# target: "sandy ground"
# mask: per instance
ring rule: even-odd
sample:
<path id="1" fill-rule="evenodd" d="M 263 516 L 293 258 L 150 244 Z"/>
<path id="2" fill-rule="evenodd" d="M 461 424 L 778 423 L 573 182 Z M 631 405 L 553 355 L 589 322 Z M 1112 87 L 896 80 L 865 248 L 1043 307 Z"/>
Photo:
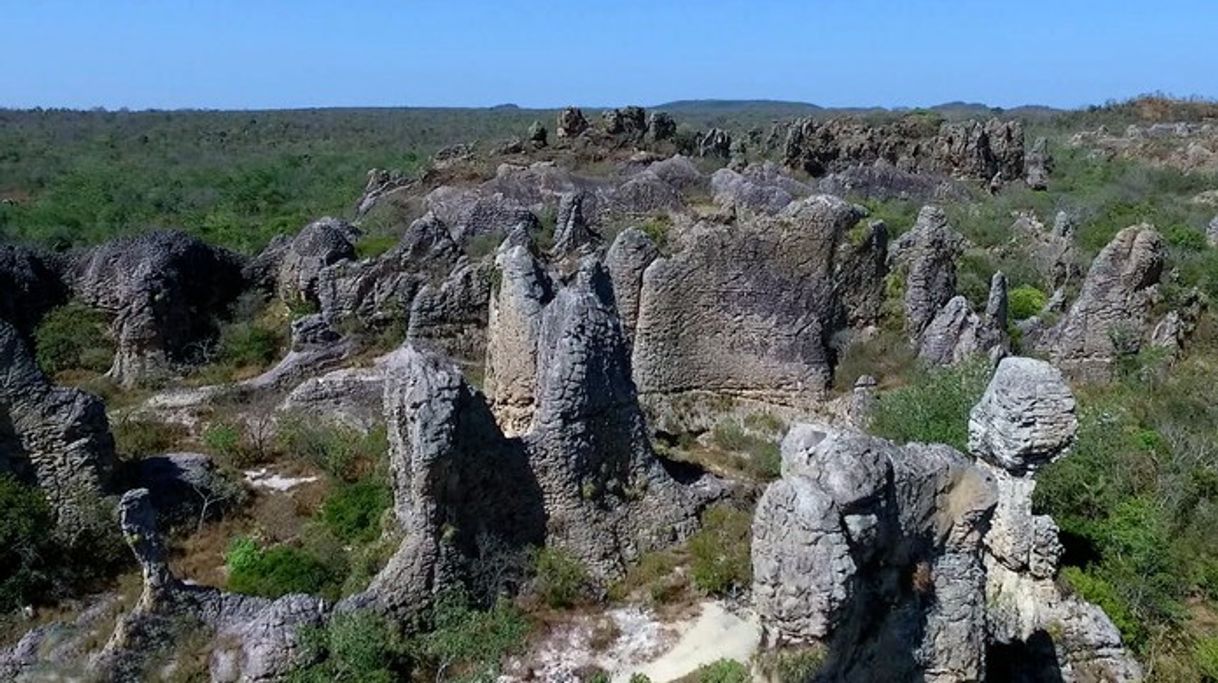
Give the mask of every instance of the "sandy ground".
<path id="1" fill-rule="evenodd" d="M 760 625 L 755 615 L 739 616 L 728 611 L 721 602 L 713 601 L 703 603 L 701 612 L 697 618 L 682 624 L 679 638 L 673 647 L 657 658 L 640 666 L 628 667 L 623 670 L 611 669 L 613 683 L 626 683 L 633 673 L 644 673 L 655 683 L 663 683 L 681 678 L 702 666 L 721 659 L 733 659 L 747 664 L 760 643 Z"/>

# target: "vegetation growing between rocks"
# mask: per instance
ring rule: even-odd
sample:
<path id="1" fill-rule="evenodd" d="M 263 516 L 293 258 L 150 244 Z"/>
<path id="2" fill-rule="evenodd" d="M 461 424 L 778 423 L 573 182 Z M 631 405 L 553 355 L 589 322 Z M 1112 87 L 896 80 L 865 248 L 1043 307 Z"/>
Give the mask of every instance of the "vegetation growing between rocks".
<path id="1" fill-rule="evenodd" d="M 70 302 L 49 312 L 43 319 L 34 333 L 36 359 L 41 369 L 48 375 L 53 377 L 72 370 L 78 370 L 93 373 L 102 373 L 108 370 L 113 360 L 114 346 L 109 336 L 107 318 L 101 312 L 80 302 Z"/>

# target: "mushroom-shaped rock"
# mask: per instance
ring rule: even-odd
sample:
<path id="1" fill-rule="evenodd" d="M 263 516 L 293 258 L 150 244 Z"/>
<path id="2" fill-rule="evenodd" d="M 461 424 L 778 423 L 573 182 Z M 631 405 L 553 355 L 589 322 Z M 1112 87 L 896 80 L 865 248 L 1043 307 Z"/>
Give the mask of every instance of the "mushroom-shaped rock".
<path id="1" fill-rule="evenodd" d="M 1075 399 L 1060 371 L 1045 361 L 1024 357 L 1011 357 L 1002 360 L 978 404 L 972 409 L 969 419 L 969 449 L 975 455 L 993 464 L 1018 474 L 1034 470 L 1065 453 L 1073 444 L 1078 423 L 1075 411 Z"/>

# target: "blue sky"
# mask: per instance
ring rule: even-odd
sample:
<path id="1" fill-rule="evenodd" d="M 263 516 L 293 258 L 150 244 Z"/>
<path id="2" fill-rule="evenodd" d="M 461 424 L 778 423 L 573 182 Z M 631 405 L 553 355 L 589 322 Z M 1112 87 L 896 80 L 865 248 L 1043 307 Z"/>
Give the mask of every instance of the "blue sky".
<path id="1" fill-rule="evenodd" d="M 677 2 L 618 0 L 608 2 L 436 1 L 367 1 L 161 0 L 0 0 L 0 107 L 260 108 L 317 106 L 488 105 L 511 102 L 526 106 L 653 104 L 684 98 L 763 98 L 802 100 L 830 106 L 918 106 L 962 99 L 1006 107 L 1027 103 L 1076 106 L 1158 90 L 1179 95 L 1218 96 L 1218 0 L 1109 1 L 779 0 Z"/>

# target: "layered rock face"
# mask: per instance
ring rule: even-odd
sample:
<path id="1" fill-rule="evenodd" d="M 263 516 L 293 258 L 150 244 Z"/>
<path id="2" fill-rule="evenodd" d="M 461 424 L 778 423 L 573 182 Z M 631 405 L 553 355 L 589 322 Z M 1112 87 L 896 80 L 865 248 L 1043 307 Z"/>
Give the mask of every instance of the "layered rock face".
<path id="1" fill-rule="evenodd" d="M 952 299 L 956 291 L 956 261 L 962 251 L 963 238 L 951 228 L 943 211 L 939 207 L 927 206 L 920 211 L 914 227 L 895 242 L 893 250 L 894 269 L 904 273 L 905 289 L 903 298 L 906 329 L 912 340 L 917 341 L 939 311 Z"/>
<path id="2" fill-rule="evenodd" d="M 353 260 L 356 255 L 354 243 L 358 238 L 358 231 L 352 226 L 342 221 L 327 217 L 309 224 L 287 243 L 278 260 L 276 271 L 277 292 L 282 299 L 290 303 L 305 301 L 316 304 L 318 300 L 318 283 L 321 270 L 340 261 Z"/>
<path id="3" fill-rule="evenodd" d="M 1077 299 L 1060 322 L 1040 339 L 1039 347 L 1049 352 L 1052 361 L 1068 374 L 1087 380 L 1103 380 L 1109 376 L 1113 363 L 1122 356 L 1136 353 L 1142 346 L 1153 322 L 1149 316 L 1158 293 L 1158 286 L 1164 263 L 1164 244 L 1159 234 L 1147 224 L 1125 228 L 1101 251 L 1092 264 Z"/>
<path id="4" fill-rule="evenodd" d="M 939 174 L 986 182 L 998 177 L 1007 182 L 1024 178 L 1024 137 L 1021 123 L 1011 121 L 945 123 L 937 127 L 928 127 L 925 122 L 909 118 L 891 124 L 871 125 L 856 119 L 834 119 L 827 121 L 801 119 L 788 126 L 783 153 L 785 165 L 804 170 L 814 176 L 843 171 L 853 166 L 883 163 L 903 171 Z"/>
<path id="5" fill-rule="evenodd" d="M 53 386 L 39 369 L 15 328 L 0 320 L 0 473 L 11 473 L 20 480 L 38 485 L 55 512 L 60 532 L 69 536 L 92 521 L 102 497 L 109 492 L 115 464 L 114 444 L 102 400 L 79 390 Z"/>
<path id="6" fill-rule="evenodd" d="M 1117 630 L 1099 608 L 1063 594 L 1054 581 L 1062 549 L 1052 519 L 1031 513 L 1032 473 L 1070 449 L 1077 427 L 1073 398 L 1059 371 L 1044 362 L 1025 358 L 1004 359 L 970 418 L 970 458 L 944 445 L 898 445 L 860 433 L 810 425 L 795 425 L 782 443 L 782 479 L 769 486 L 756 507 L 753 535 L 754 599 L 770 645 L 824 644 L 829 652 L 820 680 L 883 680 L 956 681 L 1003 680 L 1140 681 L 1141 670 L 1121 645 Z"/>
<path id="7" fill-rule="evenodd" d="M 646 269 L 659 255 L 659 251 L 652 239 L 638 228 L 627 228 L 618 234 L 605 256 L 605 265 L 609 272 L 613 286 L 615 300 L 624 335 L 628 344 L 633 344 L 634 332 L 637 322 L 643 276 Z"/>
<path id="8" fill-rule="evenodd" d="M 1009 349 L 1007 326 L 1007 288 L 1005 276 L 999 271 L 992 278 L 986 309 L 982 314 L 975 313 L 966 298 L 958 295 L 949 300 L 939 311 L 923 331 L 918 350 L 919 357 L 930 364 L 944 366 L 956 364 L 976 356 L 1004 356 Z"/>
<path id="9" fill-rule="evenodd" d="M 852 290 L 872 285 L 869 278 L 851 278 L 854 269 L 875 270 L 874 255 L 852 251 L 844 243 L 845 234 L 866 214 L 862 209 L 835 198 L 818 195 L 792 205 L 774 219 L 760 219 L 731 226 L 706 226 L 685 242 L 685 248 L 671 257 L 656 259 L 645 271 L 640 291 L 633 354 L 635 380 L 645 401 L 663 401 L 691 392 L 755 399 L 783 405 L 804 405 L 819 399 L 831 377 L 830 337 L 844 325 Z"/>
<path id="10" fill-rule="evenodd" d="M 214 335 L 214 312 L 225 310 L 244 287 L 241 263 L 235 255 L 178 232 L 153 232 L 136 237 L 117 240 L 90 250 L 73 266 L 70 276 L 71 291 L 78 299 L 113 316 L 112 331 L 118 347 L 109 376 L 122 386 L 130 386 L 196 359 L 191 358 L 191 345 Z"/>

